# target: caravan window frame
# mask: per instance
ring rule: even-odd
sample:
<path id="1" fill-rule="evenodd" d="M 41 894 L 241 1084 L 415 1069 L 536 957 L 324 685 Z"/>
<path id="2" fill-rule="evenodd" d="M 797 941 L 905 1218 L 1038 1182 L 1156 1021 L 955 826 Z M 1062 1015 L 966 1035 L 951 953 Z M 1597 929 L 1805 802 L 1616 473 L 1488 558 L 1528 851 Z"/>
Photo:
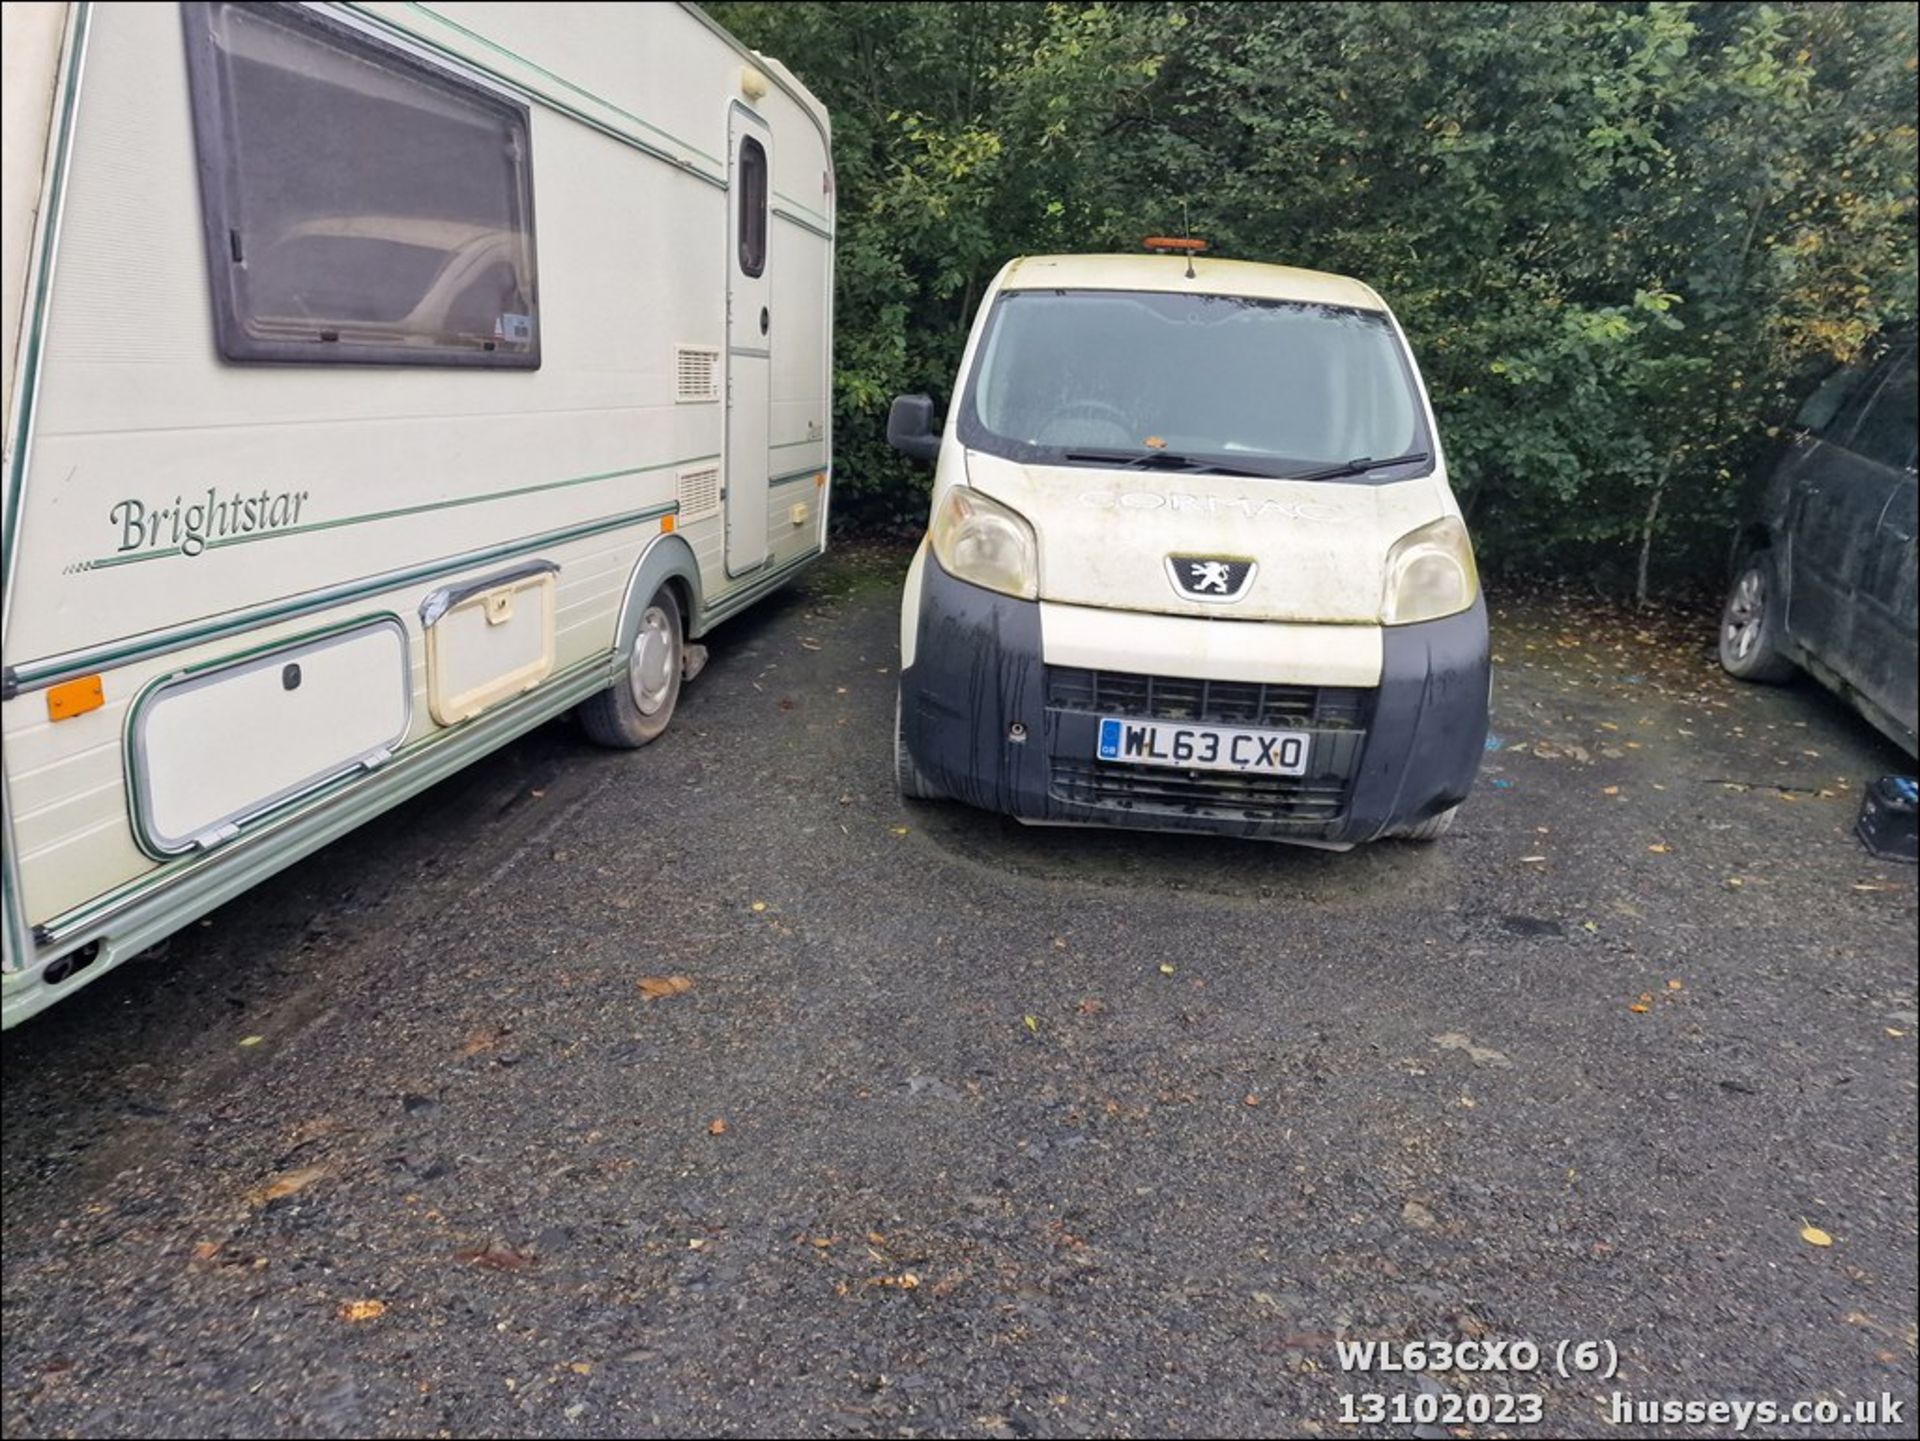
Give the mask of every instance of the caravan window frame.
<path id="1" fill-rule="evenodd" d="M 445 368 L 538 369 L 542 361 L 530 110 L 526 105 L 463 74 L 304 5 L 240 6 L 232 0 L 196 0 L 181 6 L 201 205 L 216 341 L 227 362 L 320 365 L 373 365 Z M 395 81 L 430 90 L 443 107 L 463 108 L 503 126 L 511 136 L 506 205 L 510 230 L 489 230 L 479 226 L 433 277 L 437 282 L 461 265 L 508 265 L 525 305 L 524 315 L 501 314 L 500 321 L 524 321 L 526 337 L 516 344 L 496 326 L 494 340 L 455 342 L 443 332 L 404 328 L 435 295 L 431 284 L 395 331 L 403 340 L 355 339 L 317 317 L 313 338 L 264 337 L 258 333 L 242 267 L 246 253 L 234 98 L 215 37 L 216 14 L 225 9 L 269 10 L 275 22 L 370 64 Z M 385 218 L 404 236 L 407 227 L 458 229 L 462 223 L 403 215 Z M 434 250 L 427 242 L 391 235 L 387 240 L 394 251 Z M 365 225 L 368 216 L 344 215 L 340 226 Z M 488 249 L 507 251 L 490 259 Z"/>

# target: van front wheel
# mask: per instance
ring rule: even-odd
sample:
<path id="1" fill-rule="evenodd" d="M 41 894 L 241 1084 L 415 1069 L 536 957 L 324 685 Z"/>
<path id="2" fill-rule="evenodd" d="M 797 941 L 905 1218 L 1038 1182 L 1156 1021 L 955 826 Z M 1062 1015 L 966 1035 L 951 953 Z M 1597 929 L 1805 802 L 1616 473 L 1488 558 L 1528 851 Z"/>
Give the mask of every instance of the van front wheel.
<path id="1" fill-rule="evenodd" d="M 1404 828 L 1394 834 L 1397 839 L 1419 843 L 1430 843 L 1438 840 L 1450 830 L 1460 808 L 1456 805 Z"/>
<path id="2" fill-rule="evenodd" d="M 937 800 L 945 798 L 944 792 L 925 777 L 913 759 L 904 742 L 902 722 L 902 701 L 897 691 L 894 733 L 894 754 L 897 789 L 901 797 L 912 800 Z"/>
<path id="3" fill-rule="evenodd" d="M 675 709 L 683 678 L 685 651 L 682 615 L 673 591 L 664 587 L 647 603 L 621 679 L 580 705 L 578 712 L 582 728 L 593 742 L 611 748 L 635 749 L 654 741 L 667 729 Z"/>

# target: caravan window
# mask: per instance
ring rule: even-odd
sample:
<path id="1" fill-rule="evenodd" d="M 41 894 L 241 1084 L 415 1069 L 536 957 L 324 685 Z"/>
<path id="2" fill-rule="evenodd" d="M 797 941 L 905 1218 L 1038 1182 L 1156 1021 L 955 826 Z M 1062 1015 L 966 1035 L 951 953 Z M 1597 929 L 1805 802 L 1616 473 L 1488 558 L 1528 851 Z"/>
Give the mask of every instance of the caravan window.
<path id="1" fill-rule="evenodd" d="M 300 6 L 215 3 L 183 5 L 217 339 L 227 360 L 537 367 L 540 355 L 526 108 Z"/>
<path id="2" fill-rule="evenodd" d="M 767 229 L 768 170 L 766 152 L 759 140 L 749 137 L 742 140 L 739 161 L 739 262 L 743 273 L 749 277 L 758 277 L 765 272 Z"/>

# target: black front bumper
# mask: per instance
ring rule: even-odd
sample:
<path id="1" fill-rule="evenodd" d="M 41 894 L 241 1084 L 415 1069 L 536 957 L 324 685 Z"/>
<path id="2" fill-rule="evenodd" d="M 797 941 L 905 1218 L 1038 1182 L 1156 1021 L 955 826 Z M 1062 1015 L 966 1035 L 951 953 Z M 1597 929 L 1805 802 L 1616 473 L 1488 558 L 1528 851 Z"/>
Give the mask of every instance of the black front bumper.
<path id="1" fill-rule="evenodd" d="M 1485 602 L 1443 620 L 1385 628 L 1382 675 L 1378 688 L 1361 689 L 1208 681 L 1048 666 L 1042 656 L 1040 607 L 950 578 L 929 555 L 924 563 L 914 664 L 901 672 L 901 738 L 925 778 L 957 800 L 1031 821 L 1103 824 L 1341 845 L 1376 839 L 1451 807 L 1466 798 L 1485 750 L 1490 674 Z M 1110 714 L 1309 731 L 1312 736 L 1306 775 L 1288 778 L 1099 762 L 1094 758 L 1099 719 Z"/>

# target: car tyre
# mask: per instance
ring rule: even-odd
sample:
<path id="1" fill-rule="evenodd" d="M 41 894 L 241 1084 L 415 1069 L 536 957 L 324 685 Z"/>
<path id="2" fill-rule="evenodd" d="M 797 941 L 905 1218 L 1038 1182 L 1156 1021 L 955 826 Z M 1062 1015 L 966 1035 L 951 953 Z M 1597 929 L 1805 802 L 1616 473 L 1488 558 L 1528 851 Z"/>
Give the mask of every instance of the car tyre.
<path id="1" fill-rule="evenodd" d="M 1796 667 L 1780 650 L 1781 600 L 1771 553 L 1762 549 L 1745 558 L 1730 587 L 1719 624 L 1718 656 L 1724 669 L 1735 678 L 1750 682 L 1777 684 L 1792 678 Z"/>
<path id="2" fill-rule="evenodd" d="M 1451 829 L 1459 808 L 1456 805 L 1395 832 L 1397 839 L 1419 843 L 1431 843 L 1437 841 Z"/>
<path id="3" fill-rule="evenodd" d="M 896 784 L 900 795 L 905 799 L 922 801 L 944 799 L 944 793 L 925 776 L 913 759 L 904 742 L 902 719 L 902 700 L 897 692 L 894 728 L 894 759 Z"/>
<path id="4" fill-rule="evenodd" d="M 579 720 L 587 736 L 598 745 L 618 749 L 635 749 L 653 742 L 667 729 L 676 707 L 685 668 L 684 624 L 679 605 L 671 588 L 661 588 L 648 603 L 628 655 L 622 678 L 578 707 Z"/>

